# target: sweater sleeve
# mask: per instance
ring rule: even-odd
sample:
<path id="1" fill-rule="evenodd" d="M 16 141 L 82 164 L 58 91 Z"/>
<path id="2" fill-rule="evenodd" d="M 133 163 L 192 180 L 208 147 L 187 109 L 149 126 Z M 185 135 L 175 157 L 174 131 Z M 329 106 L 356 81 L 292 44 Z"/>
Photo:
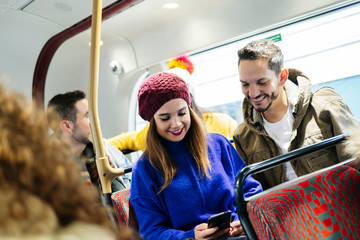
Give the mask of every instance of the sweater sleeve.
<path id="1" fill-rule="evenodd" d="M 194 228 L 188 231 L 184 231 L 171 228 L 171 223 L 167 216 L 158 209 L 157 204 L 153 199 L 142 197 L 131 199 L 131 203 L 135 210 L 136 215 L 139 223 L 139 232 L 142 238 L 148 240 L 163 240 L 172 239 L 177 240 L 194 237 Z"/>
<path id="2" fill-rule="evenodd" d="M 160 175 L 151 165 L 148 160 L 141 157 L 134 167 L 132 176 L 130 201 L 135 211 L 135 213 L 139 223 L 139 233 L 142 238 L 148 240 L 159 240 L 172 239 L 177 240 L 194 237 L 194 229 L 186 231 L 179 230 L 172 228 L 172 224 L 167 212 L 167 210 L 163 202 L 160 201 L 161 195 L 157 194 L 159 190 L 158 186 L 162 184 Z"/>
<path id="3" fill-rule="evenodd" d="M 216 112 L 204 112 L 202 115 L 204 120 L 206 129 L 208 132 L 219 133 L 226 137 L 227 138 L 232 138 L 235 130 L 238 126 L 237 121 L 228 115 Z"/>
<path id="4" fill-rule="evenodd" d="M 225 173 L 228 177 L 229 181 L 228 187 L 231 192 L 231 201 L 228 202 L 227 208 L 233 210 L 233 212 L 236 213 L 236 208 L 234 188 L 235 186 L 236 177 L 239 173 L 246 165 L 239 155 L 236 150 L 230 142 L 223 136 L 219 134 L 215 134 L 207 133 L 212 138 L 208 138 L 209 148 L 209 154 L 217 155 L 221 152 L 221 161 L 220 166 L 214 166 L 214 171 L 216 167 L 217 168 L 224 168 Z M 244 192 L 244 198 L 247 198 L 258 193 L 262 192 L 262 187 L 260 183 L 251 176 L 249 176 L 245 179 L 245 183 L 243 188 Z M 238 215 L 234 214 L 234 221 L 238 220 Z"/>
<path id="5" fill-rule="evenodd" d="M 141 131 L 137 132 L 126 132 L 116 136 L 108 139 L 108 143 L 109 143 L 117 148 L 122 151 L 122 150 L 126 150 L 128 149 L 132 150 L 137 151 L 139 150 L 144 151 L 146 147 L 146 141 L 147 133 L 149 126 L 149 122 Z"/>
<path id="6" fill-rule="evenodd" d="M 258 193 L 262 192 L 262 185 L 256 180 L 251 176 L 248 176 L 245 180 L 244 189 L 243 187 L 244 193 L 244 198 L 247 198 Z M 228 148 L 229 148 L 229 154 L 233 162 L 234 166 L 236 166 L 236 173 L 238 176 L 238 174 L 246 165 L 246 164 L 242 159 L 234 147 L 230 144 Z"/>

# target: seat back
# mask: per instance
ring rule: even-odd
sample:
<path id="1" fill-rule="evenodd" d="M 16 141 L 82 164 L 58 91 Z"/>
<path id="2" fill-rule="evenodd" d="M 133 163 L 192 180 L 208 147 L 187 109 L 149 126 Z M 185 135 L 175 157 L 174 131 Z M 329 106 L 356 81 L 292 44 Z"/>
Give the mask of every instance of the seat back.
<path id="1" fill-rule="evenodd" d="M 119 224 L 123 224 L 138 231 L 138 222 L 133 208 L 130 203 L 130 189 L 126 189 L 118 191 L 112 194 L 111 198 L 115 211 Z"/>
<path id="2" fill-rule="evenodd" d="M 298 226 L 295 227 L 299 234 L 306 229 L 310 231 L 313 227 L 316 233 L 324 229 L 316 229 L 319 221 L 323 221 L 321 226 L 327 226 L 331 228 L 341 229 L 341 234 L 351 233 L 352 231 L 344 230 L 343 226 L 333 221 L 323 219 L 326 215 L 335 216 L 339 219 L 347 218 L 350 213 L 346 212 L 344 216 L 338 215 L 339 209 L 348 208 L 358 208 L 359 204 L 359 180 L 358 176 L 359 172 L 348 164 L 356 159 L 350 159 L 325 169 L 320 170 L 311 174 L 303 176 L 265 191 L 248 199 L 244 199 L 244 189 L 245 179 L 250 175 L 267 170 L 291 160 L 293 160 L 310 153 L 324 149 L 334 147 L 346 139 L 347 135 L 341 134 L 290 152 L 258 163 L 251 164 L 243 168 L 236 177 L 235 190 L 235 197 L 238 215 L 244 230 L 250 240 L 258 239 L 258 233 L 262 231 L 260 239 L 286 239 L 287 235 L 281 234 L 291 228 L 289 226 L 294 223 L 287 223 L 293 221 L 299 224 L 305 224 L 305 221 L 310 221 L 314 218 L 313 222 L 306 222 L 307 226 L 301 228 Z M 260 204 L 256 206 L 256 210 L 250 209 L 249 210 L 261 212 L 259 216 L 253 213 L 251 221 L 248 210 L 248 205 L 254 204 L 248 202 L 258 198 Z M 324 176 L 331 176 L 327 188 L 325 182 L 316 182 L 309 184 L 310 179 L 319 175 Z M 317 211 L 325 206 L 328 207 L 328 211 L 324 211 L 322 217 L 316 218 L 310 214 L 312 210 Z M 288 185 L 299 183 L 305 179 L 309 179 L 307 191 L 311 191 L 308 189 L 314 189 L 315 193 L 303 192 L 304 185 Z M 342 175 L 334 174 L 327 172 L 338 168 L 347 169 Z M 313 208 L 314 204 L 319 202 L 318 195 L 328 200 L 322 200 L 320 207 Z M 288 200 L 298 195 L 300 191 L 306 198 L 300 198 L 297 200 Z M 345 197 L 347 201 L 336 198 L 330 194 L 338 194 Z M 305 209 L 308 211 L 298 218 L 297 217 L 301 209 Z M 290 208 L 284 204 L 293 204 L 291 209 L 297 214 L 287 212 Z M 337 239 L 335 236 L 339 235 L 339 230 L 333 230 L 336 234 L 331 236 L 331 239 Z M 294 238 L 295 230 L 289 235 L 290 240 Z M 352 227 L 359 224 L 355 218 Z M 271 215 L 271 211 L 276 212 L 281 212 L 277 215 Z M 354 175 L 354 179 L 350 178 L 347 172 Z M 284 210 L 277 209 L 273 206 L 281 206 Z M 305 236 L 312 236 L 313 233 L 306 233 Z M 274 209 L 267 213 L 267 209 Z M 276 194 L 282 195 L 280 199 Z M 350 193 L 352 198 L 348 200 Z M 300 201 L 301 205 L 295 201 Z M 329 231 L 329 236 L 333 233 Z M 316 239 L 316 235 L 311 239 Z M 260 207 L 263 203 L 264 208 Z M 315 196 L 314 201 L 311 200 Z M 356 229 L 360 229 L 358 225 Z M 305 239 L 301 237 L 298 239 Z"/>
<path id="3" fill-rule="evenodd" d="M 360 173 L 353 168 L 345 165 L 339 165 L 324 171 L 311 174 L 297 180 L 279 185 L 274 189 L 265 192 L 250 200 L 247 205 L 249 217 L 258 239 L 322 239 L 326 240 L 341 239 L 360 239 Z"/>

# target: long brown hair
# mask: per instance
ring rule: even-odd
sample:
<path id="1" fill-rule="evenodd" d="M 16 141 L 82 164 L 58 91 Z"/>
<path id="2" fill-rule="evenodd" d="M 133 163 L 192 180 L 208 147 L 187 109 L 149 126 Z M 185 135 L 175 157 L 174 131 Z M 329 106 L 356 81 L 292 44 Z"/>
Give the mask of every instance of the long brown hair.
<path id="1" fill-rule="evenodd" d="M 161 136 L 157 133 L 155 121 L 153 117 L 150 121 L 149 131 L 148 129 L 146 144 L 147 144 L 147 148 L 145 152 L 148 156 L 151 164 L 163 175 L 164 183 L 161 187 L 159 193 L 167 187 L 171 182 L 177 170 L 177 167 L 174 161 L 168 153 L 166 149 L 160 140 Z M 191 108 L 189 108 L 190 115 L 191 121 L 191 125 L 186 136 L 185 136 L 184 140 L 191 154 L 194 158 L 197 164 L 200 177 L 209 176 L 209 171 L 210 165 L 207 154 L 207 144 L 206 139 L 205 128 L 203 122 Z"/>

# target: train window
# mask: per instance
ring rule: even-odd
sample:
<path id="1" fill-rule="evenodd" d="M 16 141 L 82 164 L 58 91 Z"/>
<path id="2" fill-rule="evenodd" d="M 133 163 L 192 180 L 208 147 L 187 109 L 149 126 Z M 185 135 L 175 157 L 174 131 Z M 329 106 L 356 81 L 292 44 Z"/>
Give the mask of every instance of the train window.
<path id="1" fill-rule="evenodd" d="M 242 105 L 243 95 L 238 77 L 237 60 L 237 51 L 252 40 L 263 38 L 271 38 L 275 40 L 282 50 L 284 55 L 286 68 L 296 68 L 302 71 L 310 77 L 314 89 L 324 85 L 333 87 L 344 98 L 356 117 L 360 119 L 360 107 L 357 103 L 356 91 L 360 85 L 360 70 L 356 53 L 360 53 L 360 29 L 357 25 L 360 21 L 360 4 L 353 5 L 318 15 L 313 17 L 293 20 L 292 24 L 288 22 L 282 26 L 265 30 L 260 33 L 252 34 L 191 55 L 195 68 L 193 75 L 193 83 L 197 104 L 203 108 L 228 114 L 241 123 L 243 119 L 242 114 Z M 144 125 L 138 115 L 136 122 L 136 129 L 140 130 Z"/>
<path id="2" fill-rule="evenodd" d="M 291 67 L 299 69 L 309 76 L 315 89 L 326 84 L 332 87 L 343 96 L 357 118 L 360 118 L 360 109 L 356 97 L 356 91 L 360 85 L 360 71 L 357 54 L 360 50 L 360 30 L 357 26 L 360 21 L 360 4 L 357 4 L 304 20 L 248 37 L 193 55 L 191 58 L 195 65 L 194 78 L 194 85 L 197 103 L 204 108 L 229 114 L 239 122 L 242 122 L 242 103 L 243 95 L 238 77 L 237 60 L 237 51 L 252 40 L 263 38 L 273 38 L 278 43 L 284 54 L 286 68 Z"/>
<path id="3" fill-rule="evenodd" d="M 142 119 L 138 113 L 138 109 L 137 98 L 139 88 L 142 83 L 149 75 L 149 74 L 150 73 L 146 72 L 142 75 L 141 75 L 137 82 L 137 83 L 132 93 L 132 98 L 131 96 L 132 101 L 130 104 L 130 109 L 135 109 L 137 110 L 129 114 L 130 116 L 134 116 L 135 118 L 135 130 L 138 131 L 142 130 L 145 126 L 148 123 Z"/>

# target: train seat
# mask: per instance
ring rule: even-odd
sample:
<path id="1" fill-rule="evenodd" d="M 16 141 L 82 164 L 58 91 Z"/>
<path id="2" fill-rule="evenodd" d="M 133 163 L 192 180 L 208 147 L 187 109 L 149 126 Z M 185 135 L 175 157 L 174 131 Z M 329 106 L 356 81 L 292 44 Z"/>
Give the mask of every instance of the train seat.
<path id="1" fill-rule="evenodd" d="M 116 192 L 112 194 L 111 199 L 114 207 L 115 213 L 119 223 L 123 224 L 138 231 L 138 222 L 136 217 L 135 212 L 131 204 L 130 203 L 130 189 L 125 189 Z"/>
<path id="2" fill-rule="evenodd" d="M 328 148 L 332 148 L 347 139 L 347 135 L 343 134 L 322 141 L 258 163 L 248 165 L 242 169 L 236 178 L 235 189 L 235 197 L 238 214 L 244 230 L 250 240 L 262 239 L 323 239 L 327 240 L 340 239 L 360 239 L 360 173 L 358 167 L 359 161 L 355 158 L 350 159 L 329 167 L 289 181 L 246 199 L 244 199 L 243 186 L 247 177 L 285 163 L 310 153 Z"/>
<path id="3" fill-rule="evenodd" d="M 247 207 L 250 221 L 259 239 L 360 239 L 360 173 L 354 168 L 344 165 L 340 165 L 322 172 L 317 172 L 291 182 L 282 184 L 259 195 L 248 202 Z"/>

